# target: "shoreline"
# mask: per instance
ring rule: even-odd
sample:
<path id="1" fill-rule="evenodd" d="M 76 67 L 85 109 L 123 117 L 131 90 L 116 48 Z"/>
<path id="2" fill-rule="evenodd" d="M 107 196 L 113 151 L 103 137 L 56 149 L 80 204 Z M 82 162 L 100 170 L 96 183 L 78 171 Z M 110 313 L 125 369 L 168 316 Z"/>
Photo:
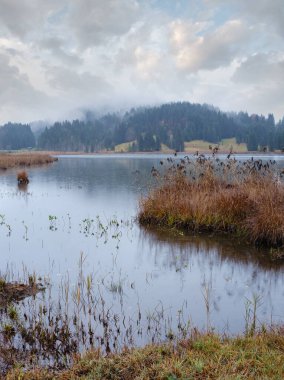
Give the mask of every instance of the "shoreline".
<path id="1" fill-rule="evenodd" d="M 36 151 L 40 154 L 48 154 L 54 156 L 66 156 L 70 155 L 75 156 L 75 155 L 80 156 L 95 156 L 114 155 L 112 156 L 121 155 L 154 155 L 174 155 L 175 153 L 179 156 L 184 155 L 195 155 L 196 151 L 189 152 L 187 151 L 178 152 L 172 151 L 166 152 L 168 151 L 148 151 L 126 152 L 104 151 L 92 152 L 94 153 L 79 151 Z M 253 155 L 266 156 L 268 157 L 273 156 L 284 156 L 284 152 L 261 152 L 257 151 L 239 152 L 235 152 L 231 153 L 228 151 L 220 151 L 216 154 L 216 158 L 219 155 L 226 155 L 230 154 L 232 156 L 240 155 L 241 156 L 249 156 Z M 212 151 L 208 150 L 198 150 L 198 154 L 212 155 Z"/>
<path id="2" fill-rule="evenodd" d="M 204 333 L 194 330 L 189 337 L 176 342 L 174 338 L 170 343 L 148 345 L 142 348 L 133 348 L 125 347 L 121 353 L 112 353 L 105 355 L 99 350 L 95 348 L 77 356 L 70 368 L 60 370 L 37 367 L 33 369 L 16 368 L 9 371 L 6 378 L 10 380 L 20 379 L 24 380 L 33 379 L 37 380 L 90 379 L 96 379 L 131 380 L 135 379 L 146 380 L 150 379 L 161 380 L 194 379 L 231 379 L 235 378 L 258 379 L 277 379 L 284 378 L 284 369 L 283 365 L 284 357 L 283 349 L 284 343 L 284 330 L 280 327 L 267 329 L 263 326 L 261 332 L 256 332 L 253 325 L 245 334 L 229 338 L 209 331 Z"/>

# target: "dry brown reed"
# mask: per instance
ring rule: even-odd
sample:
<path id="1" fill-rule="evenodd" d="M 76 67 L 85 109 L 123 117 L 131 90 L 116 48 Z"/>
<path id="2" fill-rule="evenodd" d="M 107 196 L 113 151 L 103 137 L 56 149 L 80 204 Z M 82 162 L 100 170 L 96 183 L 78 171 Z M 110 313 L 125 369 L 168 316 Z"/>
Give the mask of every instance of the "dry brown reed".
<path id="1" fill-rule="evenodd" d="M 214 158 L 206 158 L 202 156 L 194 160 L 183 159 L 178 163 L 173 163 L 162 177 L 156 169 L 152 169 L 153 174 L 161 180 L 160 184 L 150 192 L 148 196 L 140 201 L 139 218 L 140 223 L 146 225 L 152 224 L 185 229 L 198 232 L 202 231 L 217 232 L 234 232 L 254 243 L 278 248 L 284 244 L 284 187 L 274 166 L 274 162 L 264 163 L 260 160 L 251 160 L 242 162 L 231 159 L 224 161 Z"/>
<path id="2" fill-rule="evenodd" d="M 21 184 L 28 184 L 29 182 L 29 180 L 28 175 L 26 171 L 20 171 L 22 172 L 18 172 L 17 177 L 18 183 Z"/>
<path id="3" fill-rule="evenodd" d="M 58 159 L 47 154 L 37 153 L 28 152 L 30 153 L 0 153 L 0 169 L 5 170 L 9 168 L 20 167 L 27 167 L 37 165 L 42 165 L 51 163 L 57 160 Z"/>

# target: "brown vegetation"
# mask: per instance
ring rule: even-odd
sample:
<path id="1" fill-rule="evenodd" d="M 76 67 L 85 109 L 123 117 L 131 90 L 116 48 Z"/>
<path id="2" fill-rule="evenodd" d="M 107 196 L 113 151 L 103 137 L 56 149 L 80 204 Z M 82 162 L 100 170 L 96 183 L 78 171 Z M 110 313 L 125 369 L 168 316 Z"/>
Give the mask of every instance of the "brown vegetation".
<path id="1" fill-rule="evenodd" d="M 28 184 L 29 182 L 29 180 L 28 175 L 26 171 L 20 171 L 22 172 L 18 172 L 17 176 L 18 184 Z"/>
<path id="2" fill-rule="evenodd" d="M 3 279 L 0 278 L 0 307 L 7 305 L 11 302 L 17 302 L 24 299 L 25 298 L 31 296 L 35 296 L 38 292 L 43 290 L 44 288 L 41 286 L 37 284 L 31 279 L 28 284 L 20 283 L 12 283 L 7 282 Z"/>
<path id="3" fill-rule="evenodd" d="M 206 159 L 203 155 L 192 161 L 188 157 L 177 163 L 173 163 L 162 178 L 156 169 L 152 169 L 153 175 L 161 179 L 159 186 L 150 192 L 148 196 L 140 201 L 139 221 L 143 224 L 166 226 L 185 229 L 198 232 L 202 231 L 217 232 L 233 232 L 244 237 L 251 242 L 279 248 L 284 245 L 284 187 L 279 176 L 274 168 L 274 162 L 264 163 L 260 160 L 252 160 L 241 162 L 231 159 L 223 162 L 215 158 Z"/>
<path id="4" fill-rule="evenodd" d="M 26 372 L 20 369 L 14 370 L 7 375 L 7 380 L 23 380 L 32 379 L 37 380 L 44 379 L 48 380 L 55 379 L 82 379 L 89 380 L 94 379 L 101 380 L 105 379 L 120 380 L 146 380 L 208 379 L 284 379 L 284 354 L 283 350 L 284 344 L 283 330 L 277 328 L 277 331 L 261 333 L 251 337 L 247 336 L 232 338 L 225 338 L 212 334 L 203 335 L 196 332 L 190 339 L 181 341 L 177 344 L 151 345 L 141 349 L 126 350 L 122 353 L 105 356 L 98 351 L 90 351 L 81 358 L 77 358 L 72 368 L 62 372 L 53 373 L 47 370 L 41 369 Z"/>
<path id="5" fill-rule="evenodd" d="M 9 168 L 20 167 L 27 167 L 37 165 L 42 165 L 51 163 L 58 160 L 56 157 L 53 157 L 47 154 L 39 153 L 32 153 L 28 152 L 30 153 L 0 153 L 0 169 L 5 170 Z"/>

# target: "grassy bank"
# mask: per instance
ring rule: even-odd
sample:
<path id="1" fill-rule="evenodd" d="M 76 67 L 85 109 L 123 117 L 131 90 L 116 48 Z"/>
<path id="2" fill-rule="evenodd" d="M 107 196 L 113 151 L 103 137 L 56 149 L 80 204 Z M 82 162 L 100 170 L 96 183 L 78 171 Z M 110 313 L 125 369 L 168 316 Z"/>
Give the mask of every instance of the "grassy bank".
<path id="1" fill-rule="evenodd" d="M 146 225 L 158 225 L 185 229 L 190 231 L 227 232 L 234 233 L 255 244 L 265 245 L 275 248 L 281 248 L 284 243 L 284 188 L 281 180 L 281 176 L 274 167 L 274 162 L 264 163 L 260 160 L 252 160 L 240 162 L 230 158 L 224 162 L 218 159 L 200 156 L 192 160 L 188 157 L 172 164 L 162 177 L 157 169 L 153 168 L 151 173 L 161 182 L 140 202 L 139 219 L 140 223 Z M 278 255 L 279 251 L 273 251 Z"/>
<path id="2" fill-rule="evenodd" d="M 56 157 L 52 157 L 51 155 L 42 153 L 34 153 L 30 152 L 28 153 L 0 153 L 0 169 L 5 170 L 10 168 L 19 167 L 27 167 L 31 166 L 48 164 L 58 160 Z"/>
<path id="3" fill-rule="evenodd" d="M 20 369 L 11 371 L 7 376 L 7 380 L 44 379 L 89 379 L 104 380 L 108 379 L 117 380 L 147 380 L 204 379 L 284 379 L 284 338 L 283 329 L 277 329 L 277 331 L 263 332 L 254 336 L 245 336 L 233 338 L 222 338 L 216 335 L 194 333 L 190 339 L 181 341 L 177 344 L 151 345 L 141 349 L 126 350 L 120 354 L 104 356 L 98 351 L 88 352 L 82 357 L 76 359 L 72 368 L 61 372 L 55 372 L 39 369 L 27 372 Z"/>

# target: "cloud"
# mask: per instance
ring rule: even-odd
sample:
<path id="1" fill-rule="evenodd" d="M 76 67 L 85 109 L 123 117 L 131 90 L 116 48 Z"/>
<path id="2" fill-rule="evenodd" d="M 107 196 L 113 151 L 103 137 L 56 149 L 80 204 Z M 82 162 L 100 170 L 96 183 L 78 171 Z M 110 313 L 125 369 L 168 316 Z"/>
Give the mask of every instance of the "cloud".
<path id="1" fill-rule="evenodd" d="M 278 117 L 283 116 L 283 81 L 284 21 L 282 0 L 199 0 L 166 1 L 158 0 L 71 0 L 0 0 L 0 85 L 6 90 L 1 92 L 1 122 L 23 117 L 32 120 L 47 117 L 54 119 L 80 107 L 91 107 L 107 106 L 112 109 L 140 104 L 147 104 L 179 100 L 214 104 L 228 110 L 246 109 L 250 112 L 276 112 Z"/>
<path id="2" fill-rule="evenodd" d="M 45 96 L 41 93 L 33 88 L 28 78 L 25 74 L 20 73 L 17 67 L 11 65 L 7 56 L 0 54 L 0 87 L 2 90 L 0 93 L 0 107 L 6 104 L 14 105 L 18 106 L 31 105 L 37 100 L 37 103 L 39 99 L 44 100 Z"/>
<path id="3" fill-rule="evenodd" d="M 25 37 L 29 32 L 36 30 L 44 25 L 46 21 L 48 16 L 58 9 L 58 5 L 59 3 L 55 0 L 51 0 L 47 1 L 43 0 L 1 0 L 0 5 L 0 21 L 1 27 L 0 29 L 18 37 L 21 38 Z"/>
<path id="4" fill-rule="evenodd" d="M 48 96 L 34 88 L 31 84 L 26 74 L 21 74 L 18 68 L 10 64 L 9 58 L 7 56 L 0 53 L 0 86 L 1 90 L 0 95 L 0 109 L 1 121 L 7 121 L 12 119 L 26 121 L 30 116 L 31 110 L 42 109 L 49 102 Z"/>
<path id="5" fill-rule="evenodd" d="M 219 67 L 228 65 L 237 57 L 243 54 L 243 45 L 250 38 L 248 28 L 239 20 L 230 20 L 223 25 L 212 32 L 211 31 L 203 33 L 203 24 L 178 21 L 171 24 L 172 34 L 171 40 L 173 52 L 175 56 L 176 64 L 178 69 L 185 70 L 189 72 L 196 72 L 200 70 L 213 70 Z"/>
<path id="6" fill-rule="evenodd" d="M 279 37 L 284 38 L 284 13 L 283 0 L 275 0 L 271 1 L 267 0 L 249 0 L 251 1 L 243 0 L 203 0 L 205 7 L 214 10 L 215 13 L 221 12 L 225 7 L 228 12 L 235 17 L 239 17 L 244 20 L 248 20 L 253 24 L 261 24 L 265 25 L 266 29 L 266 34 L 269 29 L 275 31 Z"/>
<path id="7" fill-rule="evenodd" d="M 67 45 L 65 40 L 61 38 L 56 38 L 50 37 L 52 38 L 46 38 L 42 40 L 40 40 L 37 44 L 37 48 L 45 50 L 51 54 L 51 59 L 53 58 L 57 60 L 62 62 L 65 65 L 77 66 L 82 64 L 82 59 L 79 55 L 74 52 L 69 52 L 66 46 Z"/>
<path id="8" fill-rule="evenodd" d="M 91 93 L 96 94 L 100 94 L 108 92 L 112 87 L 103 79 L 88 72 L 78 73 L 75 71 L 70 69 L 57 66 L 47 68 L 46 72 L 48 80 L 53 87 L 67 94 L 74 92 L 78 94 L 86 93 L 86 95 Z"/>
<path id="9" fill-rule="evenodd" d="M 138 2 L 134 0 L 109 0 L 105 1 L 97 0 L 74 0 L 70 6 L 70 11 L 68 19 L 68 24 L 81 48 L 87 48 L 109 42 L 109 39 L 121 36 L 129 31 L 132 26 L 139 18 L 141 9 Z"/>
<path id="10" fill-rule="evenodd" d="M 250 106 L 254 108 L 255 112 L 264 113 L 274 112 L 278 118 L 279 117 L 283 116 L 284 93 L 283 89 L 284 85 L 284 55 L 272 53 L 268 54 L 260 53 L 249 57 L 238 67 L 231 79 L 246 92 L 246 98 L 249 99 Z"/>
<path id="11" fill-rule="evenodd" d="M 240 65 L 234 74 L 232 79 L 236 82 L 247 84 L 255 84 L 259 86 L 276 85 L 280 87 L 280 85 L 284 86 L 284 53 L 282 57 L 277 54 L 272 53 L 270 54 L 259 53 L 249 57 Z"/>

